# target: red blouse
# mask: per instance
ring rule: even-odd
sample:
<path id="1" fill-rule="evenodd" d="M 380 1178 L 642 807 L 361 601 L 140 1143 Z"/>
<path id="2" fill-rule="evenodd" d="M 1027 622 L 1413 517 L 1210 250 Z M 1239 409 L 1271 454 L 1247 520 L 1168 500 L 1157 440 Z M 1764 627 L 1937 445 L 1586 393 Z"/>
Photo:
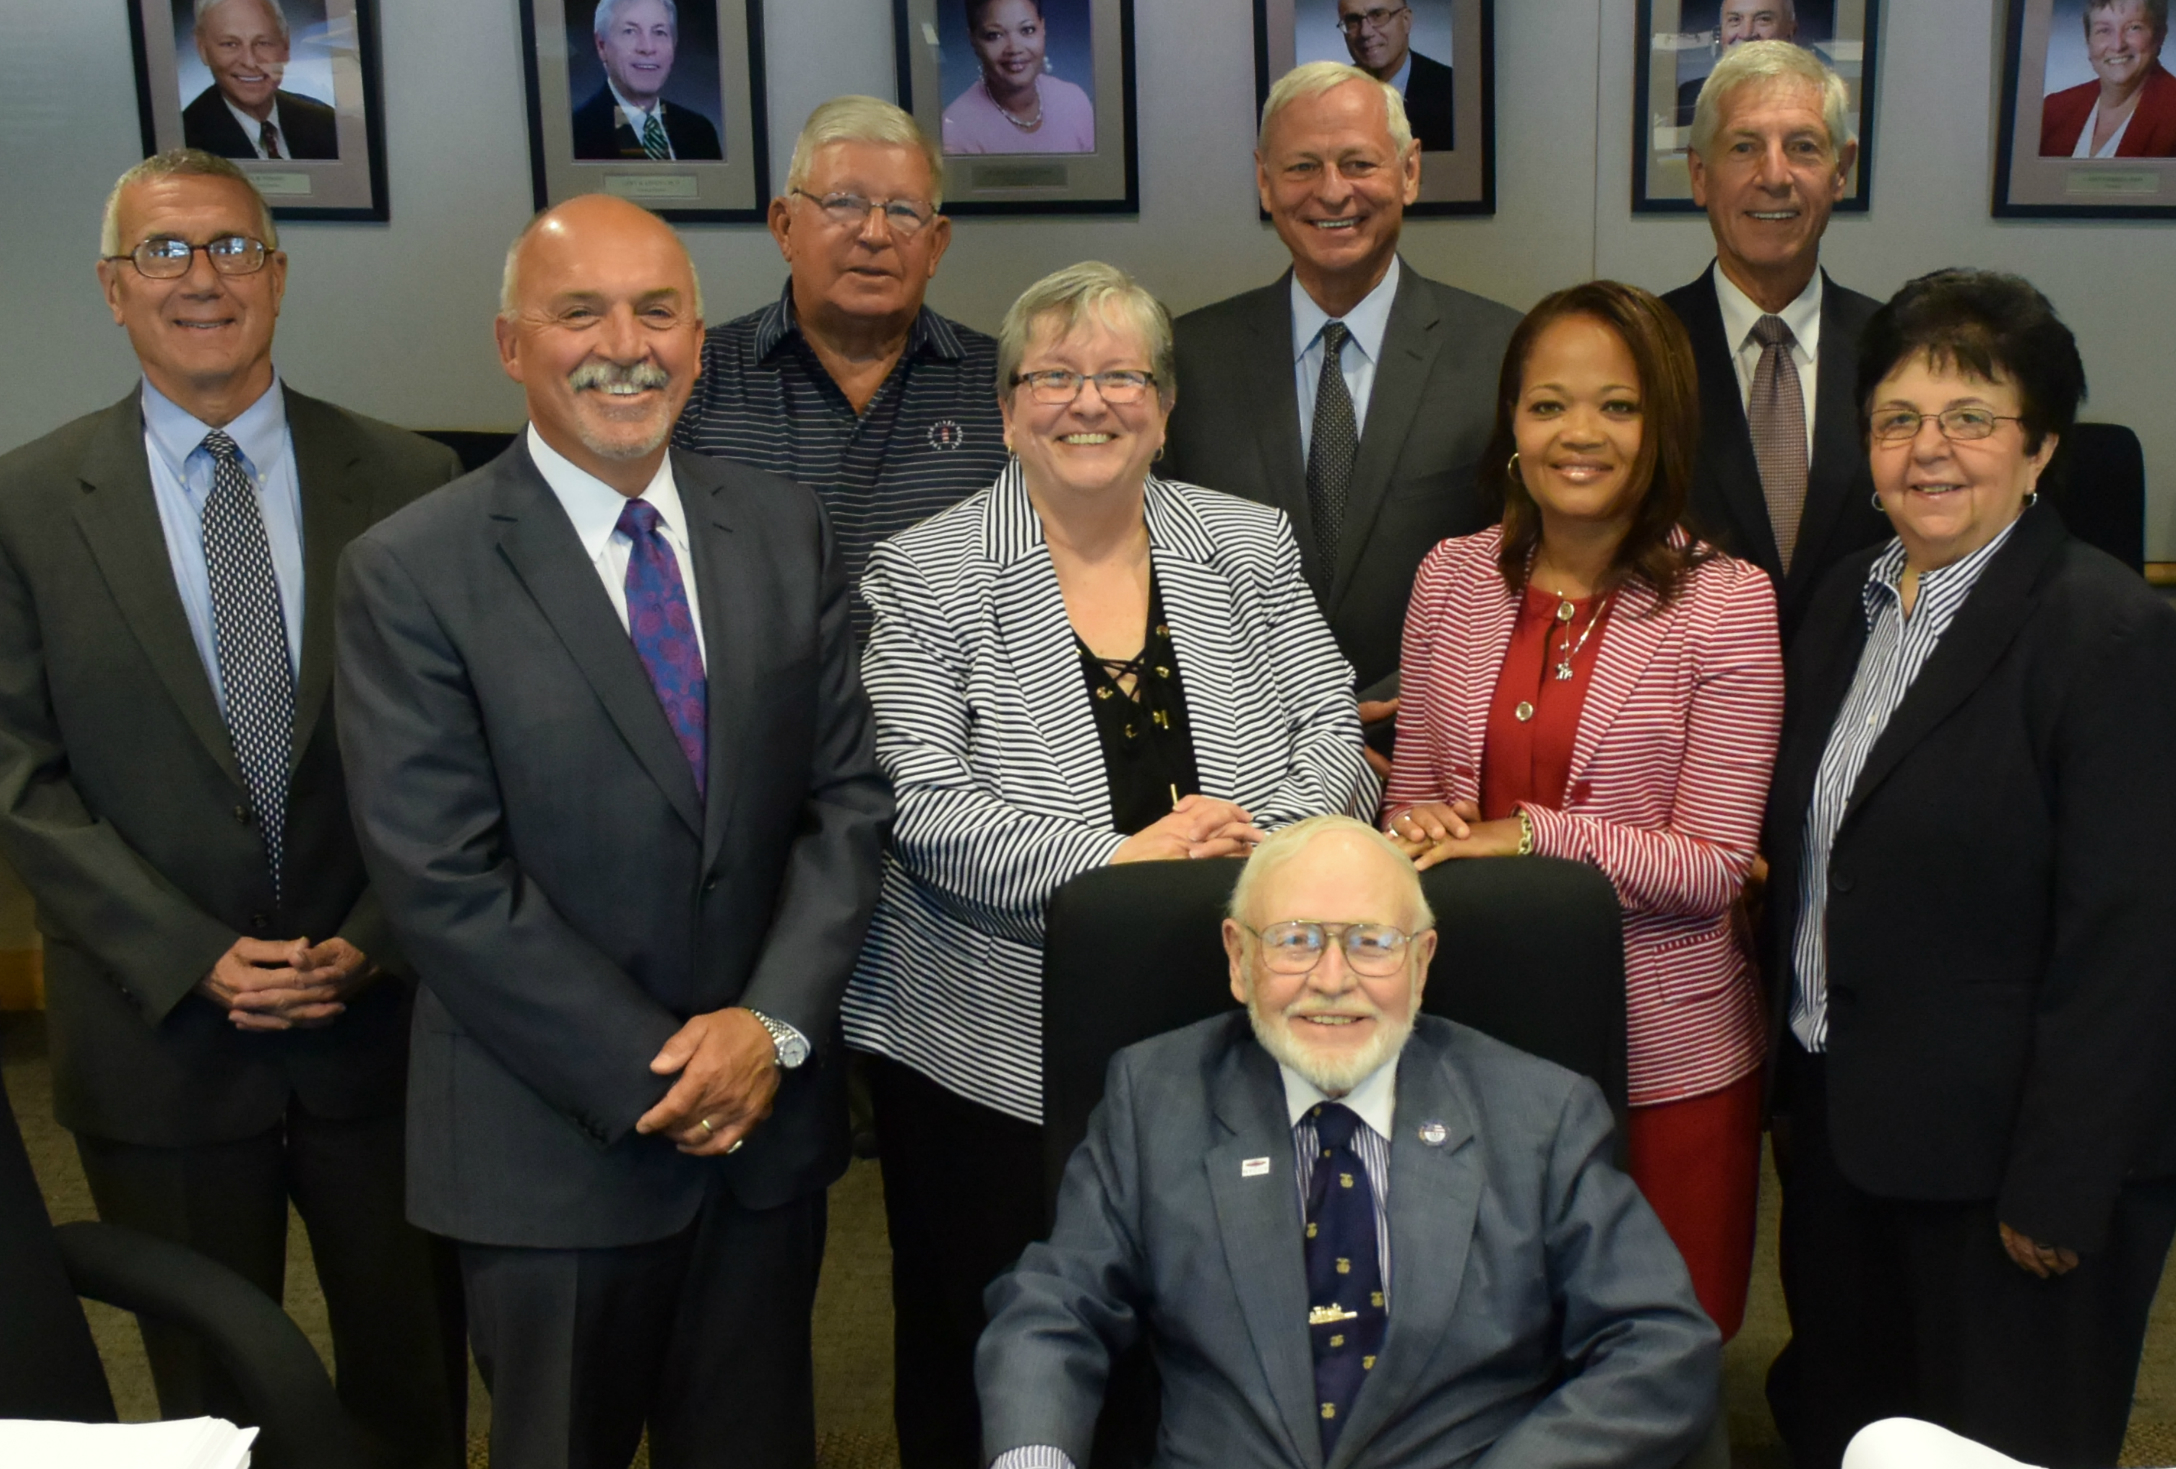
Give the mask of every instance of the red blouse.
<path id="1" fill-rule="evenodd" d="M 1570 600 L 1570 620 L 1560 617 L 1566 600 L 1529 583 L 1524 595 L 1490 704 L 1480 780 L 1480 814 L 1485 821 L 1511 817 L 1521 802 L 1550 809 L 1562 809 L 1579 723 L 1607 620 L 1607 597 Z M 1571 679 L 1559 679 L 1555 672 L 1567 646 L 1574 648 Z"/>

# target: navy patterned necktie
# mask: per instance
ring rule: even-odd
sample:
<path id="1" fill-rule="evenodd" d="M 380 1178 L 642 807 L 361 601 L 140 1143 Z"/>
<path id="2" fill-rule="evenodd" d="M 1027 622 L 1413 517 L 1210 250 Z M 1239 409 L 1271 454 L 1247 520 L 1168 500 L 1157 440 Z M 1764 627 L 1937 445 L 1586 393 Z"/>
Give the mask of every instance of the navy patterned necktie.
<path id="1" fill-rule="evenodd" d="M 1309 1327 L 1313 1355 L 1322 1452 L 1327 1461 L 1382 1345 L 1387 1316 L 1379 1258 L 1373 1188 L 1352 1140 L 1361 1119 L 1344 1105 L 1325 1101 L 1310 1111 L 1318 1144 L 1308 1196 L 1305 1251 L 1309 1298 Z"/>
<path id="2" fill-rule="evenodd" d="M 218 665 L 230 737 L 264 844 L 276 900 L 282 887 L 282 852 L 296 701 L 294 675 L 280 593 L 256 491 L 233 438 L 216 428 L 202 442 L 214 461 L 212 486 L 201 513 L 201 529 L 211 598 Z"/>
<path id="3" fill-rule="evenodd" d="M 707 677 L 678 561 L 662 530 L 662 516 L 649 502 L 634 498 L 624 506 L 615 529 L 628 536 L 631 543 L 625 585 L 630 637 L 693 776 L 698 794 L 706 791 L 707 753 Z"/>
<path id="4" fill-rule="evenodd" d="M 1307 485 L 1310 516 L 1320 554 L 1324 584 L 1334 579 L 1359 437 L 1354 404 L 1342 371 L 1341 352 L 1350 335 L 1343 322 L 1331 321 L 1322 328 L 1324 355 L 1316 393 L 1307 467 Z"/>

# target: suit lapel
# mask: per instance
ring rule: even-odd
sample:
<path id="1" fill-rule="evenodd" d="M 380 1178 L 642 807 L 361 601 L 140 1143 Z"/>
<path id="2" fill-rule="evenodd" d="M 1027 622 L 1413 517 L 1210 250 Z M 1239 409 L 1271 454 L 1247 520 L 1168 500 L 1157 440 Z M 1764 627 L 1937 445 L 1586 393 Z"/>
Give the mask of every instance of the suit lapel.
<path id="1" fill-rule="evenodd" d="M 524 441 L 520 440 L 498 463 L 499 475 L 492 513 L 501 524 L 500 550 L 552 626 L 631 751 L 691 831 L 701 836 L 704 822 L 692 774 L 632 644 L 562 508 L 530 458 Z"/>
<path id="2" fill-rule="evenodd" d="M 1615 727 L 1622 710 L 1686 608 L 1690 590 L 1684 591 L 1667 609 L 1657 609 L 1654 594 L 1641 584 L 1626 584 L 1612 598 L 1578 725 L 1567 785 L 1575 784 L 1587 775 L 1606 732 Z"/>
<path id="3" fill-rule="evenodd" d="M 1440 312 L 1418 273 L 1401 264 L 1400 280 L 1382 343 L 1353 474 L 1338 561 L 1327 605 L 1332 616 L 1357 568 L 1413 422 L 1419 411 L 1434 359 L 1441 348 Z"/>
<path id="4" fill-rule="evenodd" d="M 1825 270 L 1821 274 L 1821 356 L 1813 371 L 1813 458 L 1806 473 L 1806 505 L 1798 520 L 1798 549 L 1791 554 L 1791 590 L 1812 590 L 1808 584 L 1826 567 L 1820 553 L 1843 516 L 1844 503 L 1866 462 L 1866 445 L 1859 441 L 1858 367 L 1855 337 L 1842 323 L 1843 296 Z"/>
<path id="5" fill-rule="evenodd" d="M 730 823 L 741 760 L 743 722 L 730 716 L 741 700 L 760 698 L 749 662 L 749 630 L 765 625 L 764 609 L 755 604 L 755 589 L 763 579 L 737 564 L 748 553 L 736 538 L 726 510 L 723 477 L 709 461 L 674 450 L 674 474 L 687 522 L 703 622 L 707 703 L 706 724 L 706 772 L 703 871 L 710 870 Z"/>
<path id="6" fill-rule="evenodd" d="M 1239 799 L 1241 772 L 1235 762 L 1241 748 L 1210 712 L 1249 708 L 1260 691 L 1241 687 L 1228 633 L 1239 623 L 1229 581 L 1212 567 L 1210 536 L 1183 501 L 1152 477 L 1147 488 L 1147 516 L 1153 563 L 1168 617 L 1176 605 L 1184 611 L 1168 621 L 1188 703 L 1196 719 L 1194 749 L 1201 792 L 1222 799 Z"/>
<path id="7" fill-rule="evenodd" d="M 1307 503 L 1304 458 L 1301 445 L 1290 299 L 1292 280 L 1290 269 L 1275 285 L 1259 293 L 1238 365 L 1246 390 L 1241 400 L 1257 406 L 1252 422 L 1242 425 L 1236 441 L 1249 444 L 1257 457 L 1265 501 L 1285 511 L 1301 547 L 1305 572 L 1314 581 L 1320 564 Z M 1316 584 L 1327 584 L 1327 572 L 1322 572 Z"/>
<path id="8" fill-rule="evenodd" d="M 95 434 L 80 475 L 87 492 L 75 504 L 77 522 L 111 594 L 168 693 L 210 755 L 239 790 L 243 784 L 231 741 L 180 599 L 150 478 L 139 402 L 134 394 L 109 409 Z"/>
<path id="9" fill-rule="evenodd" d="M 370 525 L 371 497 L 367 475 L 359 471 L 362 455 L 340 419 L 324 404 L 290 390 L 285 395 L 301 505 L 304 570 L 304 625 L 292 760 L 300 763 L 330 695 L 334 647 L 333 609 L 338 559 L 344 547 Z"/>

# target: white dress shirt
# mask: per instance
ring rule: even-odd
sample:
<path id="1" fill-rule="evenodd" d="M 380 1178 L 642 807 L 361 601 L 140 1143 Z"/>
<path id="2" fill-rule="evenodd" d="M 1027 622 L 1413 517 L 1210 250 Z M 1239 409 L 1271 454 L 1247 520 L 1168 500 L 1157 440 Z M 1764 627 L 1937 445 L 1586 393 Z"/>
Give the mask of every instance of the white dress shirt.
<path id="1" fill-rule="evenodd" d="M 1822 272 L 1817 268 L 1804 290 L 1778 314 L 1796 339 L 1790 353 L 1798 372 L 1803 397 L 1809 465 L 1812 457 L 1816 422 L 1816 395 L 1823 282 Z M 1753 328 L 1766 312 L 1731 281 L 1718 264 L 1713 273 L 1726 339 L 1731 345 L 1741 392 L 1741 401 L 1748 409 L 1762 345 L 1752 337 Z"/>
<path id="2" fill-rule="evenodd" d="M 666 130 L 666 120 L 663 115 L 664 99 L 660 96 L 647 108 L 637 107 L 618 92 L 616 86 L 607 80 L 615 102 L 640 143 L 648 120 L 654 116 L 661 130 Z M 665 131 L 666 157 L 676 158 L 671 145 L 669 131 Z"/>
<path id="3" fill-rule="evenodd" d="M 2132 120 L 2136 118 L 2136 108 L 2099 150 L 2093 149 L 2092 140 L 2099 122 L 2099 102 L 2096 100 L 2082 127 L 2071 157 L 2078 159 L 2105 159 L 2114 157 Z"/>
<path id="4" fill-rule="evenodd" d="M 269 157 L 264 146 L 263 128 L 268 124 L 274 128 L 280 145 L 280 155 L 283 160 L 294 157 L 286 130 L 281 124 L 276 99 L 267 118 L 260 120 L 236 107 L 222 92 L 221 101 L 242 129 L 259 158 Z"/>
<path id="5" fill-rule="evenodd" d="M 1395 256 L 1382 281 L 1341 319 L 1350 335 L 1340 356 L 1340 366 L 1353 404 L 1356 432 L 1364 433 L 1370 395 L 1403 265 Z M 1320 332 L 1332 319 L 1308 294 L 1295 273 L 1290 284 L 1299 426 L 1303 464 L 1310 452 L 1317 389 L 1325 352 Z"/>

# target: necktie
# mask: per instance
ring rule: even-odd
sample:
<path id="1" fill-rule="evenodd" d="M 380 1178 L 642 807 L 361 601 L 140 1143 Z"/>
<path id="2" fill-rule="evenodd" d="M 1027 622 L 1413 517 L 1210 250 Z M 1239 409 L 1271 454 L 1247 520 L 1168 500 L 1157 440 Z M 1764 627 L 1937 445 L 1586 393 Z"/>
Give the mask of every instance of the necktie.
<path id="1" fill-rule="evenodd" d="M 1361 1160 L 1351 1143 L 1360 1118 L 1341 1104 L 1328 1102 L 1312 1109 L 1317 1145 L 1308 1199 L 1305 1249 L 1310 1308 L 1309 1327 L 1314 1360 L 1322 1453 L 1329 1458 L 1366 1377 L 1377 1361 L 1387 1318 L 1378 1251 L 1373 1190 Z"/>
<path id="2" fill-rule="evenodd" d="M 1781 318 L 1771 314 L 1760 317 L 1750 333 L 1761 346 L 1748 407 L 1748 421 L 1770 522 L 1784 572 L 1790 568 L 1808 484 L 1807 432 L 1802 384 L 1791 351 L 1796 337 Z"/>
<path id="3" fill-rule="evenodd" d="M 267 121 L 261 124 L 261 139 L 266 159 L 279 159 L 283 157 L 280 151 L 280 136 L 277 126 Z"/>
<path id="4" fill-rule="evenodd" d="M 280 594 L 256 492 L 233 438 L 215 429 L 202 442 L 215 461 L 212 486 L 201 513 L 201 530 L 212 604 L 216 651 L 230 737 L 264 843 L 276 900 L 280 893 L 283 837 L 295 709 L 294 677 Z"/>
<path id="5" fill-rule="evenodd" d="M 1324 360 L 1317 387 L 1307 468 L 1308 505 L 1326 582 L 1334 575 L 1359 437 L 1353 401 L 1342 372 L 1341 352 L 1350 335 L 1343 323 L 1332 320 L 1323 327 Z"/>
<path id="6" fill-rule="evenodd" d="M 635 498 L 624 505 L 616 528 L 632 541 L 625 582 L 629 629 L 632 642 L 691 770 L 699 794 L 706 790 L 707 681 L 699 644 L 676 556 L 662 533 L 660 513 L 649 503 Z"/>
<path id="7" fill-rule="evenodd" d="M 646 155 L 652 159 L 670 159 L 671 153 L 666 135 L 657 114 L 652 112 L 643 126 L 642 141 Z"/>

